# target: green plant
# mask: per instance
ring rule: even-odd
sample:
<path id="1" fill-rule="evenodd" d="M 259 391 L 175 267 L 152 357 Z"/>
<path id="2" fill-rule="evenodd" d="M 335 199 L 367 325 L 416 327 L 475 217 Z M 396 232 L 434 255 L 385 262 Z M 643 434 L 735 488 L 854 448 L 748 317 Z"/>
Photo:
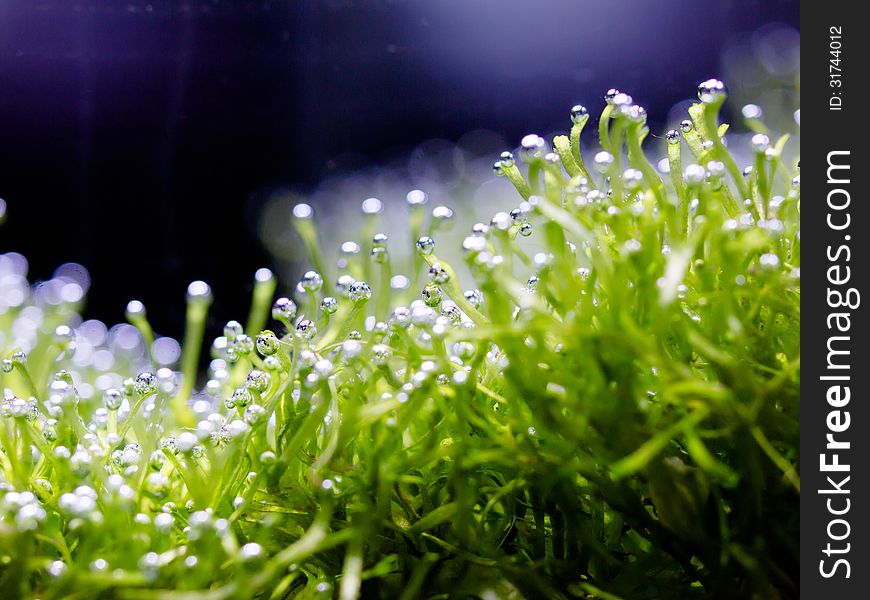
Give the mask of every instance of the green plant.
<path id="1" fill-rule="evenodd" d="M 439 207 L 427 220 L 422 195 L 412 197 L 409 226 L 418 242 L 413 272 L 429 276 L 426 283 L 395 276 L 387 244 L 373 216 L 362 221 L 362 247 L 341 256 L 335 298 L 324 289 L 322 275 L 334 274 L 321 249 L 310 206 L 296 206 L 294 223 L 317 269 L 304 275 L 296 301 L 278 299 L 270 313 L 287 333 L 264 331 L 276 283 L 265 270 L 258 273 L 248 325 L 230 322 L 215 343 L 206 394 L 191 392 L 211 292 L 202 281 L 191 284 L 180 374 L 119 351 L 107 369 L 77 359 L 72 344 L 86 345 L 75 303 L 20 299 L 0 312 L 0 343 L 11 344 L 24 318 L 32 321 L 29 354 L 8 347 L 2 373 L 0 583 L 5 594 L 52 598 L 419 597 L 591 598 L 790 597 L 797 592 L 800 265 L 799 182 L 784 159 L 786 136 L 771 146 L 765 134 L 754 136 L 754 167 L 742 173 L 721 139 L 728 127 L 717 123 L 725 89 L 715 80 L 703 83 L 688 120 L 666 136 L 670 173 L 664 180 L 644 154 L 645 114 L 627 95 L 611 90 L 599 123 L 601 150 L 587 167 L 578 142 L 589 115 L 575 106 L 570 136 L 523 139 L 524 174 L 508 152 L 494 166 L 515 185 L 521 197 L 516 209 L 475 226 L 462 251 L 478 288 L 463 291 L 435 239 L 452 212 Z M 127 315 L 149 348 L 155 339 L 141 304 L 132 302 Z M 148 369 L 101 395 L 107 372 L 133 374 Z"/>

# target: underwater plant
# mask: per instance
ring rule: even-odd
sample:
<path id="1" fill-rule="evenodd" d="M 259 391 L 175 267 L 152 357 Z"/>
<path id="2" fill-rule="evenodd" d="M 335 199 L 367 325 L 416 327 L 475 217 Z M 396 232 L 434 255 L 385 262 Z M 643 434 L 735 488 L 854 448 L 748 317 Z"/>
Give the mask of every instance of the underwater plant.
<path id="1" fill-rule="evenodd" d="M 367 199 L 358 240 L 344 244 L 335 263 L 322 249 L 311 206 L 295 205 L 293 225 L 309 251 L 311 267 L 302 277 L 293 297 L 275 298 L 276 280 L 266 268 L 257 272 L 250 314 L 244 324 L 231 320 L 213 343 L 207 381 L 197 389 L 197 366 L 212 291 L 204 282 L 193 282 L 187 291 L 187 326 L 179 359 L 153 331 L 141 302 L 127 305 L 128 324 L 109 329 L 98 322 L 81 320 L 81 288 L 61 278 L 31 288 L 22 256 L 0 256 L 0 388 L 0 587 L 8 597 L 71 598 L 582 598 L 793 597 L 798 589 L 800 318 L 800 189 L 797 158 L 790 155 L 786 135 L 773 142 L 759 120 L 750 118 L 752 165 L 743 170 L 728 147 L 719 112 L 727 94 L 720 80 L 708 80 L 679 128 L 666 132 L 666 174 L 648 161 L 646 112 L 625 93 L 609 90 L 598 124 L 599 149 L 581 153 L 580 136 L 590 117 L 582 105 L 572 108 L 570 133 L 548 141 L 534 134 L 524 138 L 518 156 L 505 151 L 493 167 L 517 189 L 517 204 L 470 228 L 460 253 L 441 251 L 438 232 L 461 216 L 443 205 L 430 209 L 423 191 L 408 193 L 408 228 L 416 250 L 403 275 L 390 256 L 390 237 L 377 229 L 380 208 Z M 462 256 L 474 282 L 466 288 L 446 257 Z"/>

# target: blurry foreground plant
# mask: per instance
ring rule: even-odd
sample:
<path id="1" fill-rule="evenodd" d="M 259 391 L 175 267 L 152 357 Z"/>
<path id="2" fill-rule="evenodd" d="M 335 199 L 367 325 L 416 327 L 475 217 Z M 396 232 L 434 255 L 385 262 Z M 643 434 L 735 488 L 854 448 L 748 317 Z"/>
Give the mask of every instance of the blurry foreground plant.
<path id="1" fill-rule="evenodd" d="M 437 243 L 438 229 L 454 217 L 443 205 L 428 213 L 423 192 L 409 193 L 410 224 L 418 252 L 410 277 L 391 263 L 388 236 L 377 231 L 377 205 L 367 200 L 358 241 L 344 243 L 336 271 L 322 253 L 310 206 L 297 205 L 294 224 L 310 251 L 313 270 L 303 275 L 294 301 L 283 297 L 271 307 L 275 333 L 265 330 L 276 283 L 266 269 L 258 273 L 248 324 L 231 321 L 213 345 L 209 378 L 202 393 L 191 390 L 211 291 L 200 281 L 188 289 L 188 326 L 178 373 L 156 363 L 135 364 L 89 340 L 93 361 L 79 355 L 86 334 L 71 302 L 46 303 L 30 293 L 11 257 L 0 260 L 5 297 L 0 318 L 0 344 L 6 345 L 0 427 L 0 586 L 8 596 L 157 598 L 420 597 L 587 598 L 790 597 L 797 593 L 800 239 L 797 165 L 784 163 L 785 136 L 773 144 L 763 132 L 752 137 L 755 163 L 743 171 L 726 148 L 717 115 L 726 94 L 720 81 L 705 81 L 681 131 L 667 132 L 669 174 L 664 179 L 643 154 L 646 113 L 625 94 L 611 89 L 599 123 L 601 149 L 588 164 L 579 151 L 579 136 L 589 118 L 585 107 L 573 108 L 571 132 L 548 143 L 537 135 L 524 138 L 520 160 L 505 152 L 493 168 L 512 182 L 521 196 L 515 209 L 473 226 L 462 248 L 477 287 L 463 290 Z M 141 303 L 131 302 L 127 316 L 149 348 L 155 340 Z M 30 341 L 27 355 L 11 345 L 23 335 Z"/>

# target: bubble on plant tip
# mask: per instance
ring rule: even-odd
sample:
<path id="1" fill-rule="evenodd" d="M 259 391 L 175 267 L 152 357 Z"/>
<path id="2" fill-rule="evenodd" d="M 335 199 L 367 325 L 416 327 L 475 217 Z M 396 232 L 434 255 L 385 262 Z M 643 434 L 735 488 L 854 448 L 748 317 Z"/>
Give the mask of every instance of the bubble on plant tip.
<path id="1" fill-rule="evenodd" d="M 136 378 L 133 386 L 136 394 L 142 397 L 155 393 L 157 390 L 157 378 L 152 372 L 141 372 Z"/>
<path id="2" fill-rule="evenodd" d="M 408 205 L 413 206 L 420 206 L 426 204 L 428 201 L 428 195 L 423 191 L 418 189 L 414 189 L 407 193 L 406 197 L 406 201 Z"/>
<path id="3" fill-rule="evenodd" d="M 683 134 L 693 131 L 694 127 L 693 122 L 687 119 L 680 122 L 680 128 Z"/>
<path id="4" fill-rule="evenodd" d="M 521 143 L 521 155 L 523 160 L 527 162 L 542 158 L 546 152 L 545 151 L 546 142 L 543 138 L 535 134 L 529 134 L 522 138 Z"/>
<path id="5" fill-rule="evenodd" d="M 399 327 L 406 328 L 410 323 L 411 316 L 410 311 L 406 306 L 397 306 L 393 311 L 390 318 L 389 323 Z"/>
<path id="6" fill-rule="evenodd" d="M 753 171 L 754 170 L 752 165 L 750 165 L 745 167 L 742 171 L 742 176 L 747 177 L 751 175 Z"/>
<path id="7" fill-rule="evenodd" d="M 315 293 L 321 289 L 323 282 L 322 276 L 317 272 L 313 270 L 309 270 L 303 274 L 300 283 L 304 290 L 310 293 Z"/>
<path id="8" fill-rule="evenodd" d="M 274 319 L 286 322 L 292 321 L 295 317 L 297 313 L 297 308 L 295 303 L 290 299 L 282 296 L 275 301 L 272 307 L 272 316 Z"/>
<path id="9" fill-rule="evenodd" d="M 501 168 L 509 168 L 515 165 L 515 159 L 513 154 L 509 151 L 505 151 L 500 154 L 499 161 Z"/>
<path id="10" fill-rule="evenodd" d="M 475 308 L 479 308 L 483 301 L 483 295 L 479 290 L 475 289 L 468 289 L 470 290 L 465 290 L 463 295 L 466 300 L 469 304 Z"/>
<path id="11" fill-rule="evenodd" d="M 701 185 L 705 180 L 707 175 L 705 169 L 701 166 L 697 164 L 691 164 L 684 170 L 684 178 L 689 185 Z"/>
<path id="12" fill-rule="evenodd" d="M 314 211 L 312 207 L 305 203 L 298 203 L 293 207 L 292 212 L 293 216 L 298 219 L 303 220 L 311 219 L 314 215 Z"/>
<path id="13" fill-rule="evenodd" d="M 247 388 L 255 390 L 260 393 L 264 393 L 270 385 L 271 377 L 268 373 L 258 369 L 254 369 L 247 376 L 245 384 Z"/>
<path id="14" fill-rule="evenodd" d="M 570 116 L 571 120 L 574 124 L 578 124 L 582 122 L 584 117 L 588 116 L 588 111 L 586 107 L 582 105 L 578 104 L 572 107 L 570 111 Z"/>
<path id="15" fill-rule="evenodd" d="M 349 293 L 352 286 L 355 282 L 355 279 L 351 276 L 346 274 L 338 277 L 336 281 L 335 288 L 336 292 L 343 297 L 349 297 Z"/>
<path id="16" fill-rule="evenodd" d="M 439 263 L 435 262 L 430 267 L 428 271 L 428 276 L 431 282 L 435 284 L 444 284 L 450 279 L 449 274 L 445 268 Z"/>
<path id="17" fill-rule="evenodd" d="M 753 135 L 751 139 L 751 145 L 755 153 L 765 153 L 769 149 L 770 145 L 770 140 L 768 136 L 762 133 L 758 133 Z"/>
<path id="18" fill-rule="evenodd" d="M 367 215 L 374 215 L 382 213 L 384 208 L 383 203 L 379 198 L 371 197 L 364 200 L 361 205 L 362 212 Z"/>
<path id="19" fill-rule="evenodd" d="M 666 139 L 669 144 L 678 144 L 680 141 L 680 132 L 674 129 L 668 131 L 665 135 Z"/>
<path id="20" fill-rule="evenodd" d="M 417 240 L 415 245 L 418 252 L 422 255 L 430 255 L 433 253 L 435 246 L 435 241 L 430 237 L 426 236 L 422 236 Z"/>
<path id="21" fill-rule="evenodd" d="M 223 334 L 226 338 L 230 340 L 234 340 L 237 336 L 243 333 L 243 327 L 238 321 L 232 320 L 227 322 L 223 329 Z"/>
<path id="22" fill-rule="evenodd" d="M 381 246 L 377 246 L 372 248 L 370 255 L 372 261 L 378 264 L 382 264 L 386 263 L 389 257 L 389 253 L 387 248 Z"/>
<path id="23" fill-rule="evenodd" d="M 189 283 L 187 290 L 187 298 L 188 302 L 203 304 L 211 303 L 212 293 L 210 286 L 206 282 L 199 280 Z"/>
<path id="24" fill-rule="evenodd" d="M 482 237 L 472 235 L 467 237 L 463 240 L 462 247 L 465 252 L 479 252 L 483 251 L 486 247 L 486 239 Z"/>
<path id="25" fill-rule="evenodd" d="M 372 291 L 369 285 L 364 281 L 355 281 L 350 287 L 348 294 L 351 301 L 355 303 L 366 302 L 372 297 Z"/>
<path id="26" fill-rule="evenodd" d="M 498 177 L 505 176 L 503 165 L 501 161 L 494 161 L 492 168 L 493 174 Z"/>
<path id="27" fill-rule="evenodd" d="M 448 221 L 452 219 L 454 215 L 454 211 L 450 208 L 446 206 L 440 205 L 442 206 L 436 206 L 432 211 L 432 218 L 437 222 L 443 222 Z"/>
<path id="28" fill-rule="evenodd" d="M 320 307 L 322 312 L 327 315 L 331 315 L 336 313 L 338 309 L 338 303 L 337 299 L 331 296 L 326 296 L 321 300 Z"/>
<path id="29" fill-rule="evenodd" d="M 297 324 L 295 329 L 297 337 L 303 340 L 311 340 L 316 336 L 317 332 L 316 325 L 311 320 L 305 319 L 301 319 Z"/>
<path id="30" fill-rule="evenodd" d="M 727 95 L 727 90 L 723 82 L 715 78 L 711 78 L 698 85 L 698 98 L 705 103 L 711 103 L 723 101 Z"/>
<path id="31" fill-rule="evenodd" d="M 615 88 L 610 88 L 604 95 L 604 99 L 608 104 L 612 104 L 616 96 L 620 94 L 619 90 Z"/>
<path id="32" fill-rule="evenodd" d="M 234 338 L 232 347 L 239 355 L 246 356 L 253 352 L 256 343 L 247 334 L 241 333 Z"/>
<path id="33" fill-rule="evenodd" d="M 606 151 L 600 151 L 594 156 L 593 162 L 595 170 L 602 174 L 606 173 L 614 163 L 615 159 L 611 153 Z"/>
<path id="34" fill-rule="evenodd" d="M 762 268 L 769 270 L 773 270 L 779 267 L 780 260 L 777 254 L 773 253 L 764 253 L 759 258 L 759 263 Z"/>
<path id="35" fill-rule="evenodd" d="M 252 404 L 245 408 L 244 417 L 244 421 L 249 425 L 255 425 L 264 422 L 267 417 L 266 409 L 262 406 L 258 404 Z"/>
<path id="36" fill-rule="evenodd" d="M 800 175 L 797 175 L 792 178 L 791 182 L 791 186 L 794 188 L 800 188 Z"/>
<path id="37" fill-rule="evenodd" d="M 443 298 L 443 293 L 440 287 L 433 283 L 425 285 L 421 293 L 421 296 L 425 304 L 430 307 L 434 307 L 440 304 Z"/>
<path id="38" fill-rule="evenodd" d="M 530 222 L 524 221 L 520 226 L 518 230 L 519 234 L 524 237 L 528 237 L 532 235 L 533 231 L 533 227 Z"/>
<path id="39" fill-rule="evenodd" d="M 408 277 L 399 274 L 391 277 L 390 282 L 390 288 L 394 290 L 404 290 L 410 288 L 410 280 Z"/>
<path id="40" fill-rule="evenodd" d="M 483 223 L 478 222 L 473 225 L 470 233 L 474 236 L 482 237 L 486 235 L 489 230 L 489 226 Z"/>
<path id="41" fill-rule="evenodd" d="M 759 119 L 762 117 L 763 113 L 762 109 L 759 105 L 750 103 L 745 105 L 741 108 L 741 112 L 744 118 L 749 119 Z"/>

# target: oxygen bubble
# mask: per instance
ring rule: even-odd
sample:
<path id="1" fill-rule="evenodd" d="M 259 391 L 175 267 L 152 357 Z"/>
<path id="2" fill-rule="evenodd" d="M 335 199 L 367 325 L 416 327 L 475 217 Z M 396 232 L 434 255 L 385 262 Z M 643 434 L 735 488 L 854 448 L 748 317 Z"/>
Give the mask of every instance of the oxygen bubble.
<path id="1" fill-rule="evenodd" d="M 150 454 L 149 459 L 149 464 L 153 470 L 160 470 L 164 466 L 166 458 L 164 454 L 160 450 L 155 450 Z"/>
<path id="2" fill-rule="evenodd" d="M 504 176 L 505 174 L 503 167 L 502 161 L 494 161 L 492 168 L 493 174 L 498 177 Z"/>
<path id="3" fill-rule="evenodd" d="M 443 294 L 440 288 L 434 284 L 428 284 L 422 289 L 421 296 L 426 306 L 434 307 L 440 304 L 443 298 Z"/>
<path id="4" fill-rule="evenodd" d="M 370 254 L 372 261 L 378 264 L 382 264 L 386 263 L 389 257 L 389 252 L 385 247 L 377 246 L 373 247 Z"/>
<path id="5" fill-rule="evenodd" d="M 711 103 L 723 101 L 727 95 L 727 91 L 723 82 L 714 78 L 712 78 L 699 84 L 698 89 L 698 98 L 705 103 Z"/>
<path id="6" fill-rule="evenodd" d="M 578 124 L 583 121 L 583 117 L 587 116 L 588 112 L 586 107 L 582 105 L 578 104 L 571 108 L 570 115 L 571 119 L 574 124 Z"/>
<path id="7" fill-rule="evenodd" d="M 322 276 L 316 271 L 311 270 L 304 273 L 300 282 L 300 283 L 304 290 L 310 293 L 314 293 L 321 289 L 323 282 Z"/>
<path id="8" fill-rule="evenodd" d="M 297 308 L 294 302 L 288 298 L 284 297 L 277 299 L 274 303 L 272 309 L 272 316 L 274 319 L 282 321 L 286 323 L 293 320 L 297 313 Z"/>
<path id="9" fill-rule="evenodd" d="M 348 339 L 353 340 L 360 340 L 363 338 L 362 337 L 361 333 L 357 330 L 351 330 L 348 334 Z"/>
<path id="10" fill-rule="evenodd" d="M 676 130 L 672 129 L 667 132 L 665 137 L 669 144 L 678 144 L 680 140 L 680 132 Z"/>
<path id="11" fill-rule="evenodd" d="M 381 200 L 377 198 L 372 197 L 365 199 L 362 203 L 361 207 L 363 213 L 367 215 L 374 215 L 383 212 L 383 204 Z"/>
<path id="12" fill-rule="evenodd" d="M 524 237 L 528 237 L 532 235 L 533 231 L 533 226 L 527 220 L 520 225 L 518 232 Z"/>
<path id="13" fill-rule="evenodd" d="M 390 288 L 396 290 L 402 290 L 410 288 L 410 282 L 409 278 L 403 275 L 399 274 L 391 277 L 390 282 Z"/>
<path id="14" fill-rule="evenodd" d="M 521 154 L 524 160 L 527 162 L 537 159 L 542 158 L 545 153 L 544 149 L 545 145 L 545 140 L 536 134 L 530 134 L 522 138 L 521 143 Z"/>
<path id="15" fill-rule="evenodd" d="M 623 174 L 623 180 L 626 188 L 630 193 L 640 188 L 643 180 L 643 173 L 637 169 L 629 168 Z"/>
<path id="16" fill-rule="evenodd" d="M 409 192 L 406 196 L 406 201 L 409 205 L 414 206 L 418 206 L 426 204 L 428 201 L 428 195 L 422 190 L 417 189 Z"/>
<path id="17" fill-rule="evenodd" d="M 46 568 L 47 572 L 51 577 L 56 579 L 62 577 L 66 573 L 68 569 L 67 564 L 60 560 L 53 560 Z"/>
<path id="18" fill-rule="evenodd" d="M 760 256 L 759 260 L 759 264 L 764 268 L 770 270 L 776 269 L 779 266 L 780 262 L 778 255 L 771 253 L 765 253 Z"/>
<path id="19" fill-rule="evenodd" d="M 375 233 L 372 239 L 372 243 L 374 247 L 383 247 L 387 245 L 388 241 L 388 236 L 383 233 Z"/>
<path id="20" fill-rule="evenodd" d="M 800 109 L 798 109 L 793 113 L 793 117 L 795 122 L 799 127 L 800 125 Z"/>
<path id="21" fill-rule="evenodd" d="M 67 345 L 71 343 L 73 339 L 73 331 L 69 326 L 65 325 L 61 325 L 56 328 L 54 334 L 55 340 L 58 344 L 63 345 Z"/>
<path id="22" fill-rule="evenodd" d="M 477 236 L 485 236 L 489 230 L 489 226 L 483 223 L 475 223 L 472 227 L 472 235 Z"/>
<path id="23" fill-rule="evenodd" d="M 741 112 L 744 118 L 749 119 L 760 119 L 763 114 L 762 108 L 755 104 L 747 104 L 741 108 Z"/>
<path id="24" fill-rule="evenodd" d="M 750 165 L 743 169 L 742 174 L 745 178 L 751 175 L 753 171 L 753 167 L 754 166 Z"/>
<path id="25" fill-rule="evenodd" d="M 302 319 L 296 326 L 296 334 L 300 339 L 307 340 L 313 339 L 317 333 L 316 325 L 311 321 L 307 319 Z"/>
<path id="26" fill-rule="evenodd" d="M 247 388 L 255 390 L 260 393 L 264 393 L 268 388 L 272 377 L 267 373 L 259 369 L 255 369 L 248 374 L 245 384 Z"/>
<path id="27" fill-rule="evenodd" d="M 611 88 L 605 93 L 604 98 L 608 104 L 612 104 L 616 96 L 620 94 L 619 89 Z"/>
<path id="28" fill-rule="evenodd" d="M 270 330 L 264 330 L 257 335 L 256 346 L 259 353 L 264 357 L 274 355 L 279 349 L 280 343 L 276 335 Z"/>
<path id="29" fill-rule="evenodd" d="M 495 228 L 499 230 L 505 231 L 510 228 L 512 221 L 513 221 L 508 213 L 504 212 L 497 212 L 491 219 L 490 226 Z"/>
<path id="30" fill-rule="evenodd" d="M 210 286 L 202 280 L 197 280 L 190 283 L 187 289 L 187 301 L 194 303 L 207 304 L 211 302 L 212 298 L 212 292 Z"/>
<path id="31" fill-rule="evenodd" d="M 626 107 L 630 105 L 633 101 L 632 97 L 625 93 L 620 92 L 615 95 L 610 101 L 610 103 L 617 107 Z"/>
<path id="32" fill-rule="evenodd" d="M 114 388 L 108 388 L 103 395 L 104 406 L 109 410 L 117 410 L 119 409 L 124 398 L 120 391 Z"/>
<path id="33" fill-rule="evenodd" d="M 506 151 L 501 153 L 499 162 L 503 168 L 508 168 L 514 166 L 515 162 L 514 156 L 510 151 Z"/>
<path id="34" fill-rule="evenodd" d="M 131 320 L 138 317 L 142 317 L 146 315 L 146 311 L 145 307 L 143 303 L 137 300 L 131 300 L 126 307 L 125 314 L 127 319 Z"/>
<path id="35" fill-rule="evenodd" d="M 355 303 L 366 302 L 371 298 L 372 292 L 370 286 L 364 281 L 357 281 L 350 286 L 349 295 L 350 300 Z"/>
<path id="36" fill-rule="evenodd" d="M 756 153 L 763 153 L 767 151 L 770 145 L 770 141 L 767 135 L 759 133 L 752 136 L 751 141 L 751 145 L 753 149 Z"/>
<path id="37" fill-rule="evenodd" d="M 355 283 L 355 279 L 349 275 L 342 275 L 337 278 L 335 286 L 335 290 L 343 297 L 348 297 L 350 290 L 351 286 Z"/>
<path id="38" fill-rule="evenodd" d="M 136 378 L 133 386 L 136 394 L 143 397 L 154 393 L 157 391 L 157 379 L 154 374 L 147 372 L 141 372 Z"/>
<path id="39" fill-rule="evenodd" d="M 443 205 L 433 208 L 432 213 L 432 217 L 437 221 L 447 221 L 452 219 L 454 215 L 454 211 L 448 207 Z"/>
<path id="40" fill-rule="evenodd" d="M 238 354 L 247 355 L 253 351 L 255 343 L 247 334 L 238 334 L 233 341 L 233 348 Z"/>
<path id="41" fill-rule="evenodd" d="M 451 304 L 452 305 L 446 305 L 442 308 L 441 315 L 447 318 L 452 325 L 459 325 L 461 321 L 461 312 L 456 306 Z"/>
<path id="42" fill-rule="evenodd" d="M 794 188 L 800 188 L 800 175 L 797 175 L 791 179 L 791 186 Z"/>
<path id="43" fill-rule="evenodd" d="M 464 295 L 465 299 L 475 308 L 479 308 L 483 300 L 482 293 L 478 290 L 475 289 L 465 290 Z"/>
<path id="44" fill-rule="evenodd" d="M 462 245 L 463 250 L 467 252 L 479 252 L 483 251 L 486 247 L 486 239 L 482 237 L 472 235 L 465 238 Z"/>
<path id="45" fill-rule="evenodd" d="M 615 160 L 614 156 L 610 153 L 606 151 L 600 151 L 595 156 L 593 161 L 596 171 L 603 174 L 606 173 L 613 164 Z"/>
<path id="46" fill-rule="evenodd" d="M 427 236 L 423 236 L 418 239 L 416 243 L 416 247 L 418 252 L 423 255 L 429 255 L 433 253 L 435 245 L 435 243 L 433 239 Z"/>
<path id="47" fill-rule="evenodd" d="M 428 275 L 431 282 L 437 284 L 441 284 L 446 283 L 449 279 L 449 274 L 440 263 L 435 262 L 431 265 L 428 271 Z"/>
<path id="48" fill-rule="evenodd" d="M 701 146 L 703 150 L 708 150 L 712 149 L 714 144 L 712 140 L 706 140 L 702 141 Z"/>
<path id="49" fill-rule="evenodd" d="M 559 163 L 561 159 L 557 153 L 551 152 L 544 155 L 544 159 L 546 163 L 554 165 Z"/>
<path id="50" fill-rule="evenodd" d="M 245 409 L 244 416 L 244 421 L 249 425 L 255 425 L 264 422 L 267 416 L 265 408 L 258 404 L 251 404 Z"/>
<path id="51" fill-rule="evenodd" d="M 223 330 L 223 334 L 226 338 L 230 340 L 234 340 L 237 336 L 243 334 L 243 328 L 241 324 L 237 321 L 231 320 L 224 326 Z"/>
<path id="52" fill-rule="evenodd" d="M 683 133 L 687 133 L 692 131 L 694 128 L 692 121 L 687 119 L 688 120 L 683 120 L 680 124 L 680 128 Z"/>
<path id="53" fill-rule="evenodd" d="M 371 361 L 377 366 L 382 366 L 388 362 L 392 354 L 392 350 L 387 346 L 382 344 L 378 344 L 372 347 Z"/>
<path id="54" fill-rule="evenodd" d="M 312 207 L 305 203 L 300 203 L 293 206 L 292 213 L 295 218 L 302 220 L 312 219 L 314 215 L 314 211 Z"/>
<path id="55" fill-rule="evenodd" d="M 360 246 L 356 242 L 350 241 L 346 241 L 340 245 L 340 250 L 341 254 L 346 255 L 354 255 L 359 254 L 361 250 Z"/>
<path id="56" fill-rule="evenodd" d="M 684 173 L 684 177 L 688 185 L 699 185 L 705 181 L 706 176 L 706 172 L 704 168 L 697 164 L 691 164 L 686 169 Z"/>
<path id="57" fill-rule="evenodd" d="M 336 313 L 338 309 L 338 301 L 333 296 L 328 296 L 323 298 L 320 305 L 321 309 L 324 314 L 331 315 Z"/>
<path id="58" fill-rule="evenodd" d="M 390 324 L 405 328 L 410 324 L 411 314 L 408 308 L 400 305 L 393 310 L 390 320 Z"/>

